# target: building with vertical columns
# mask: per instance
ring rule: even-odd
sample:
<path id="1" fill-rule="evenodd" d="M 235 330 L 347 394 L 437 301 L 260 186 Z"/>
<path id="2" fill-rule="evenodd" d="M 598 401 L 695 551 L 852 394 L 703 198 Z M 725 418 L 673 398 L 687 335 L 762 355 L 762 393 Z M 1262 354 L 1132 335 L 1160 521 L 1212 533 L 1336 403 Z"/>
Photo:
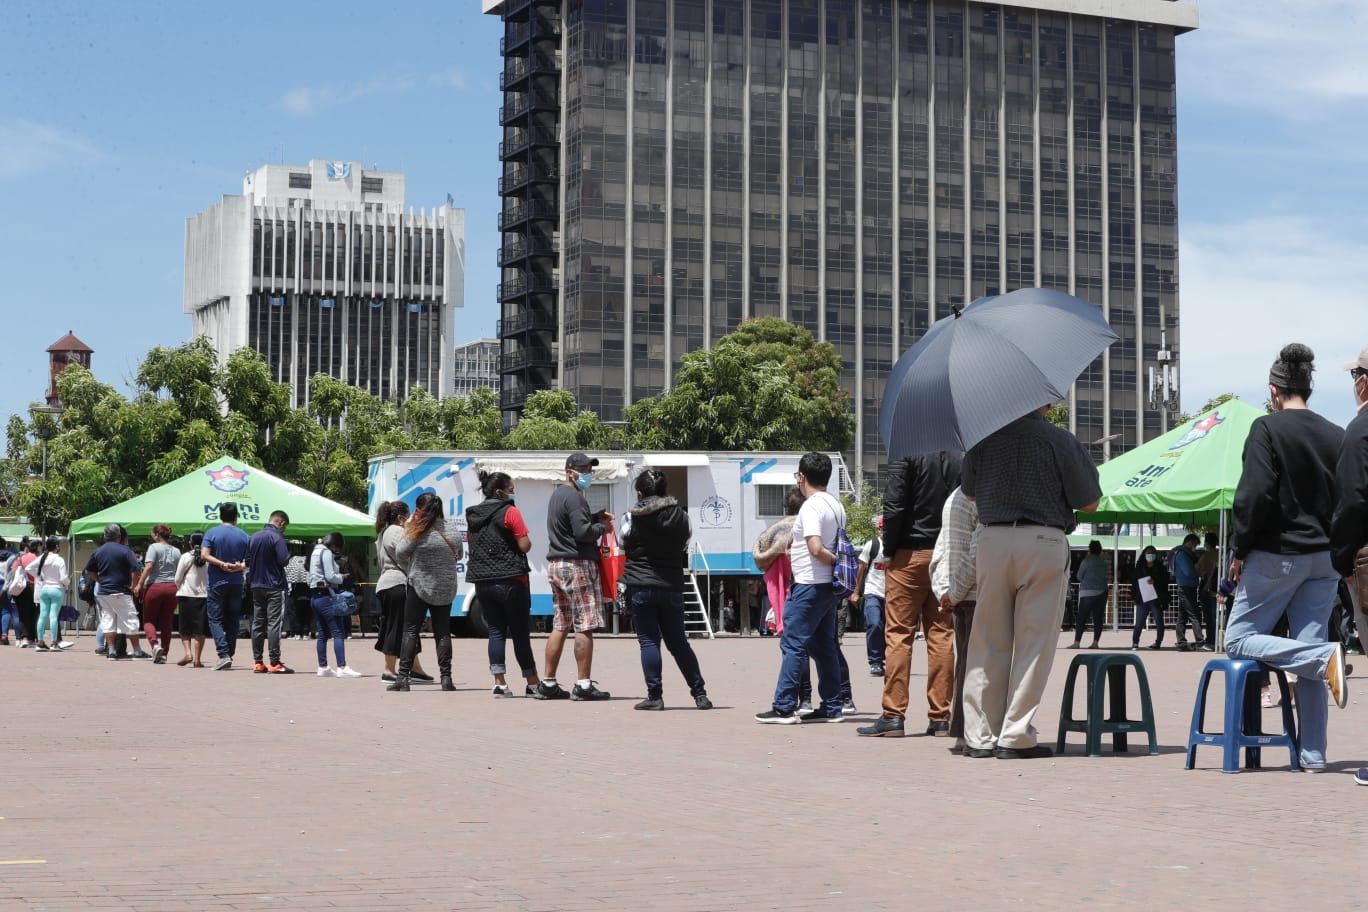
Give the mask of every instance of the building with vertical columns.
<path id="1" fill-rule="evenodd" d="M 1078 381 L 1069 399 L 1073 429 L 1086 443 L 1108 439 L 1115 455 L 1165 430 L 1177 396 L 1150 389 L 1149 375 L 1174 377 L 1178 319 L 1175 39 L 1198 24 L 1195 5 L 1161 0 L 486 0 L 483 10 L 503 18 L 500 340 L 501 405 L 512 417 L 535 389 L 561 385 L 606 420 L 619 419 L 628 403 L 668 390 L 683 353 L 708 345 L 749 317 L 778 316 L 808 328 L 837 348 L 858 415 L 851 462 L 874 474 L 885 460 L 877 420 L 886 379 L 896 359 L 955 304 L 1036 284 L 1065 290 L 1099 304 L 1120 338 Z"/>
<path id="2" fill-rule="evenodd" d="M 192 336 L 207 335 L 223 359 L 245 345 L 262 352 L 276 380 L 291 385 L 296 406 L 307 403 L 309 378 L 317 372 L 334 376 L 386 399 L 400 398 L 416 385 L 439 397 L 453 393 L 454 309 L 463 305 L 464 251 L 464 211 L 448 203 L 431 210 L 404 210 L 404 173 L 363 170 L 358 162 L 312 161 L 306 166 L 266 165 L 245 177 L 242 196 L 224 196 L 220 202 L 186 221 L 184 310 L 192 315 Z"/>

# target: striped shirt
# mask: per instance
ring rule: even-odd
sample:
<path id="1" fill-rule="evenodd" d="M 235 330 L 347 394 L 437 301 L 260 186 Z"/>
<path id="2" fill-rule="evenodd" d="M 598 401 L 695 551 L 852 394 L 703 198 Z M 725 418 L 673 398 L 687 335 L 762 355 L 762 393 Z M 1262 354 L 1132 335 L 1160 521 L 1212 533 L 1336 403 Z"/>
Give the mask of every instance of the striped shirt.
<path id="1" fill-rule="evenodd" d="M 978 512 L 975 504 L 966 497 L 960 488 L 956 488 L 946 499 L 942 512 L 941 530 L 934 547 L 930 564 L 932 589 L 937 597 L 948 596 L 952 606 L 976 600 L 976 533 L 978 526 Z"/>

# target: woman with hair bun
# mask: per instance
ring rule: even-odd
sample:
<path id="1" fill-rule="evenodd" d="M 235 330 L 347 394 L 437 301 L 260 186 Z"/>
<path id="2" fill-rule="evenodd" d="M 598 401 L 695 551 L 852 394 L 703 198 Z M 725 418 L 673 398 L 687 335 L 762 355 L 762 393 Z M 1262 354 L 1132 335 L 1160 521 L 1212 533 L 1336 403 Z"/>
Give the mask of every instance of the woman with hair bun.
<path id="1" fill-rule="evenodd" d="M 379 632 L 374 648 L 384 656 L 385 667 L 380 679 L 386 683 L 396 681 L 396 666 L 402 646 L 404 605 L 407 595 L 407 577 L 397 563 L 396 552 L 410 512 L 408 505 L 401 500 L 383 502 L 377 510 L 376 531 L 376 554 L 380 574 L 375 583 L 376 596 L 381 608 L 381 620 Z M 413 680 L 432 683 L 433 678 L 422 671 L 415 656 L 410 675 Z"/>
<path id="2" fill-rule="evenodd" d="M 395 681 L 387 686 L 387 691 L 400 692 L 409 691 L 412 666 L 418 650 L 420 631 L 425 617 L 430 615 L 442 691 L 456 690 L 452 677 L 452 646 L 450 638 L 450 612 L 457 590 L 457 565 L 463 555 L 460 531 L 455 521 L 445 519 L 441 498 L 431 491 L 418 496 L 396 550 L 396 564 L 406 573 L 408 584 L 404 612 L 404 636 Z"/>
<path id="3" fill-rule="evenodd" d="M 1347 678 L 1343 646 L 1328 642 L 1328 622 L 1338 583 L 1330 558 L 1329 529 L 1336 496 L 1334 474 L 1344 431 L 1306 406 L 1312 391 L 1313 353 L 1305 345 L 1291 344 L 1283 348 L 1269 373 L 1268 386 L 1273 413 L 1254 420 L 1244 447 L 1243 471 L 1233 502 L 1235 533 L 1229 579 L 1238 584 L 1226 633 L 1226 651 L 1231 659 L 1253 659 L 1297 676 L 1295 703 L 1299 717 L 1299 756 L 1301 767 L 1313 772 L 1325 771 L 1328 719 L 1326 688 L 1339 708 L 1347 703 Z M 1288 638 L 1270 635 L 1284 614 L 1289 626 Z"/>
<path id="4" fill-rule="evenodd" d="M 514 503 L 514 483 L 507 473 L 480 471 L 478 475 L 485 500 L 466 510 L 470 550 L 465 578 L 474 584 L 476 596 L 488 627 L 488 654 L 490 671 L 494 679 L 493 696 L 515 696 L 506 680 L 506 643 L 511 639 L 521 675 L 526 679 L 524 695 L 531 696 L 539 680 L 529 634 L 530 597 L 527 554 L 531 546 L 528 527 Z"/>
<path id="5" fill-rule="evenodd" d="M 179 633 L 184 653 L 177 666 L 193 665 L 198 668 L 203 668 L 202 655 L 205 639 L 209 634 L 207 619 L 207 563 L 202 554 L 203 532 L 197 531 L 190 536 L 189 545 L 190 549 L 182 554 L 178 562 L 175 574 L 176 594 L 180 615 Z"/>

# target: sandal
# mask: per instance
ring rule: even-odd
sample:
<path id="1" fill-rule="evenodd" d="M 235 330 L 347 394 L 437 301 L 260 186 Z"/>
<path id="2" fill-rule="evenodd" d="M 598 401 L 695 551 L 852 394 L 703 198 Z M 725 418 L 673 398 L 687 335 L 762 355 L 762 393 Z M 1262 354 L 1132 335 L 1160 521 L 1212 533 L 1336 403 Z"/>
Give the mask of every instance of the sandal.
<path id="1" fill-rule="evenodd" d="M 193 661 L 191 655 L 187 655 L 177 662 L 177 665 L 182 667 L 188 665 Z"/>

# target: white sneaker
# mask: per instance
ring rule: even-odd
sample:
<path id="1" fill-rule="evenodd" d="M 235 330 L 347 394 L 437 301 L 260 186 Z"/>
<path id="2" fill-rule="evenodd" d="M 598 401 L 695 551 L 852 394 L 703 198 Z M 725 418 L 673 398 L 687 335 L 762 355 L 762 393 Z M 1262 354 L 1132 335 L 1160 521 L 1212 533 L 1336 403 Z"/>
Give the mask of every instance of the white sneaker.
<path id="1" fill-rule="evenodd" d="M 344 666 L 335 670 L 335 677 L 348 678 L 358 678 L 363 676 L 363 675 L 347 666 Z"/>
<path id="2" fill-rule="evenodd" d="M 498 697 L 512 697 L 513 695 L 511 688 L 506 685 L 495 685 L 492 690 L 492 695 Z"/>
<path id="3" fill-rule="evenodd" d="M 317 676 L 322 677 L 332 677 L 336 676 L 336 672 L 331 668 L 325 666 L 317 669 Z"/>

